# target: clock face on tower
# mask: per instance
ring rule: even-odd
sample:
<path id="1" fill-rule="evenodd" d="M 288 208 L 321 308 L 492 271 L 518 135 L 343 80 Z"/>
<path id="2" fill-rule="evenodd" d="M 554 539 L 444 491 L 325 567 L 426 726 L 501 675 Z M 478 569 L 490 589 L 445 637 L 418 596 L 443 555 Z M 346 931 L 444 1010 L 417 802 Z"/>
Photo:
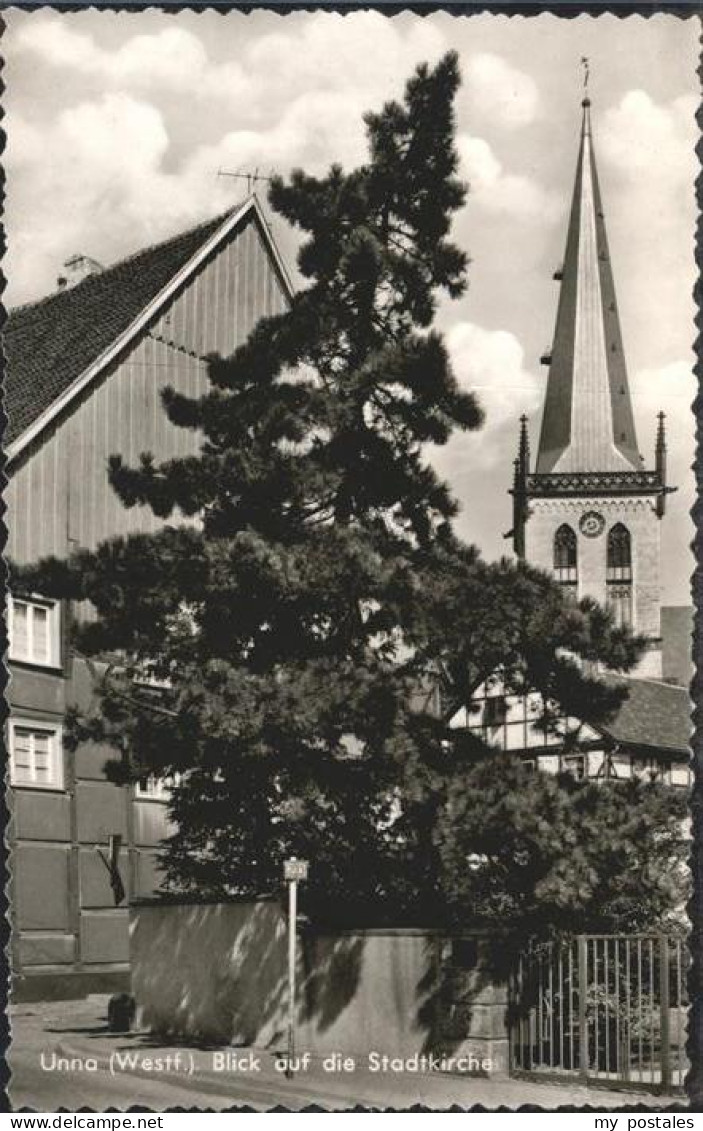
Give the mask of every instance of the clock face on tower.
<path id="1" fill-rule="evenodd" d="M 580 529 L 583 534 L 588 537 L 596 537 L 602 533 L 605 525 L 605 521 L 602 515 L 595 511 L 588 511 L 582 515 L 579 524 Z"/>

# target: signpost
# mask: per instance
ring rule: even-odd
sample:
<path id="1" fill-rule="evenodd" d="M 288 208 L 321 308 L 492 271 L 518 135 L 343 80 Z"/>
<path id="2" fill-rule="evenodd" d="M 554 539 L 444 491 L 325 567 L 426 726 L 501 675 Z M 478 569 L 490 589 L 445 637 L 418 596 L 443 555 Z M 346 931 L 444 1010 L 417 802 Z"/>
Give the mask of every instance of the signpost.
<path id="1" fill-rule="evenodd" d="M 284 878 L 289 885 L 288 914 L 288 1052 L 286 1076 L 290 1078 L 293 1074 L 293 1061 L 295 1050 L 295 1006 L 296 992 L 297 886 L 298 882 L 306 880 L 308 875 L 308 861 L 293 856 L 284 861 Z"/>

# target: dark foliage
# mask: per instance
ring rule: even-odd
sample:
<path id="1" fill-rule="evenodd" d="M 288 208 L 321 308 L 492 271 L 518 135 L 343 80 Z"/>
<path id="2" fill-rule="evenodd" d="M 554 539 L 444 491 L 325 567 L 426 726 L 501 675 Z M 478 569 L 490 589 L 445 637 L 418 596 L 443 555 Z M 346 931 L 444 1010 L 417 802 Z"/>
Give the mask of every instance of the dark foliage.
<path id="1" fill-rule="evenodd" d="M 304 235 L 299 267 L 309 283 L 281 316 L 264 319 L 232 357 L 211 359 L 209 392 L 192 400 L 166 389 L 163 405 L 172 423 L 203 434 L 201 455 L 157 465 L 147 453 L 137 469 L 112 459 L 111 482 L 125 505 L 146 504 L 170 523 L 155 534 L 115 539 L 63 562 L 45 562 L 14 580 L 58 596 L 92 601 L 98 619 L 79 630 L 75 644 L 86 656 L 114 658 L 102 679 L 97 713 L 72 719 L 73 742 L 92 738 L 116 750 L 108 772 L 118 782 L 147 774 L 181 775 L 171 803 L 178 827 L 165 849 L 166 874 L 172 886 L 214 894 L 262 892 L 280 885 L 281 861 L 290 851 L 313 859 L 307 904 L 321 916 L 349 921 L 425 921 L 467 911 L 477 892 L 462 882 L 466 853 L 484 851 L 486 814 L 495 812 L 496 832 L 524 788 L 497 759 L 467 771 L 481 744 L 457 740 L 447 726 L 449 714 L 500 664 L 508 693 L 539 689 L 546 700 L 597 719 L 615 708 L 623 693 L 583 669 L 584 658 L 626 670 L 640 646 L 593 603 L 572 604 L 548 577 L 523 565 L 483 563 L 451 530 L 457 504 L 425 458 L 425 444 L 444 444 L 454 429 L 478 428 L 482 414 L 472 394 L 461 389 L 440 336 L 431 327 L 438 291 L 457 298 L 464 291 L 467 257 L 448 240 L 452 216 L 465 200 L 453 139 L 453 98 L 459 81 L 457 59 L 450 53 L 433 70 L 421 66 L 408 84 L 404 100 L 367 116 L 369 163 L 347 174 L 335 166 L 320 180 L 299 171 L 272 184 L 271 205 Z M 509 851 L 486 879 L 485 907 L 491 915 L 501 867 L 506 871 L 506 900 L 524 872 L 510 874 Z M 543 788 L 564 815 L 574 809 L 577 795 L 556 780 Z M 441 685 L 443 710 L 418 706 L 418 689 Z M 603 820 L 621 821 L 615 794 L 602 793 Z M 602 810 L 595 791 L 589 794 L 594 834 Z M 451 815 L 460 811 L 462 834 L 454 850 Z M 505 807 L 485 808 L 483 790 L 493 790 Z"/>

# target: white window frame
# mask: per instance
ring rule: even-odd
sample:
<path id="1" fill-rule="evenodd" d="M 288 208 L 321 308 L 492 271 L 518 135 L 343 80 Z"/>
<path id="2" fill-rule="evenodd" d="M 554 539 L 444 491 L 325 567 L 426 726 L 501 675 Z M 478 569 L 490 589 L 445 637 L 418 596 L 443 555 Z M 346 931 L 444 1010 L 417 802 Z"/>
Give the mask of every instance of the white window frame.
<path id="1" fill-rule="evenodd" d="M 42 598 L 38 596 L 22 597 L 9 595 L 9 660 L 45 667 L 56 668 L 60 667 L 60 606 L 58 601 Z M 33 642 L 34 609 L 41 608 L 47 610 L 47 656 L 38 657 L 34 651 Z M 20 654 L 17 650 L 17 640 L 14 632 L 15 606 L 22 604 L 28 609 L 27 624 L 28 643 L 26 654 Z"/>
<path id="2" fill-rule="evenodd" d="M 589 765 L 587 752 L 583 751 L 579 751 L 566 754 L 562 754 L 562 772 L 568 772 L 577 780 L 586 780 L 589 776 Z"/>
<path id="3" fill-rule="evenodd" d="M 10 784 L 17 788 L 63 791 L 64 785 L 63 730 L 61 725 L 34 718 L 10 716 L 9 721 Z M 49 735 L 49 779 L 44 781 L 32 780 L 18 780 L 15 760 L 16 734 L 17 729 L 24 729 L 35 733 L 39 732 Z M 32 762 L 32 773 L 35 766 Z"/>
<path id="4" fill-rule="evenodd" d="M 179 783 L 181 775 L 177 773 L 161 779 L 155 775 L 148 775 L 144 781 L 135 782 L 135 798 L 140 800 L 166 802 L 170 799 L 173 786 Z"/>

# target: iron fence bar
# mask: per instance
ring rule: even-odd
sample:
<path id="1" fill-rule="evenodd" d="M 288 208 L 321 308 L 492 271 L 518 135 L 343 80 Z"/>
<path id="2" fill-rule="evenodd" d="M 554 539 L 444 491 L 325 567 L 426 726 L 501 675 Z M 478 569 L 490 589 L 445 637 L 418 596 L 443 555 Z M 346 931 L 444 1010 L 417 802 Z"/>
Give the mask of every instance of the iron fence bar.
<path id="1" fill-rule="evenodd" d="M 528 983 L 528 964 L 526 958 L 522 968 L 522 986 L 521 991 L 523 1003 L 523 1038 L 521 1056 L 523 1067 L 529 1068 L 530 1064 L 529 1053 L 530 1027 L 530 1019 L 531 1003 L 527 1003 L 526 999 Z"/>
<path id="2" fill-rule="evenodd" d="M 661 935 L 659 939 L 660 959 L 660 1045 L 661 1079 L 662 1087 L 669 1091 L 671 1087 L 670 1030 L 669 1002 L 670 998 L 669 975 L 670 970 L 669 961 L 669 941 L 666 935 Z"/>
<path id="3" fill-rule="evenodd" d="M 508 978 L 508 1015 L 517 1019 L 517 1014 L 515 1010 L 515 1003 L 517 1000 L 516 985 L 517 975 L 517 967 L 509 969 Z M 516 1067 L 515 1040 L 516 1034 L 515 1032 L 516 1026 L 514 1022 L 509 1029 L 508 1051 L 509 1057 L 509 1071 Z"/>
<path id="4" fill-rule="evenodd" d="M 559 1024 L 558 1028 L 559 1038 L 559 1051 L 558 1060 L 560 1067 L 564 1068 L 564 1025 L 563 1021 L 564 1017 L 564 986 L 563 963 L 563 947 L 561 944 L 559 948 L 558 965 L 559 1005 Z"/>
<path id="5" fill-rule="evenodd" d="M 537 1063 L 543 1066 L 545 1058 L 544 1056 L 545 1040 L 545 1021 L 544 1008 L 545 990 L 541 976 L 543 972 L 544 963 L 545 959 L 543 953 L 540 952 L 537 959 Z"/>
<path id="6" fill-rule="evenodd" d="M 582 1079 L 586 1080 L 588 1076 L 588 1047 L 586 1002 L 587 984 L 587 943 L 586 936 L 580 934 L 577 939 L 578 975 L 579 1044 L 579 1072 Z"/>
<path id="7" fill-rule="evenodd" d="M 593 939 L 593 1046 L 593 1070 L 597 1077 L 600 1070 L 600 1035 L 598 1032 L 598 1021 L 599 1017 L 598 1002 L 598 939 Z"/>
<path id="8" fill-rule="evenodd" d="M 514 994 L 513 1003 L 514 1015 L 517 1020 L 517 1024 L 513 1028 L 513 1043 L 512 1052 L 513 1062 L 517 1068 L 522 1068 L 522 1057 L 521 1053 L 522 1037 L 522 1000 L 520 970 L 522 963 L 522 955 L 518 955 L 518 964 L 515 968 L 515 975 L 513 987 Z"/>
<path id="9" fill-rule="evenodd" d="M 509 976 L 516 1016 L 511 1033 L 512 1065 L 524 1071 L 571 1072 L 585 1082 L 599 1077 L 604 1084 L 613 1081 L 651 1085 L 670 1091 L 682 1083 L 686 1068 L 682 1010 L 685 997 L 685 952 L 680 938 L 652 935 L 577 935 L 564 945 L 543 945 L 520 955 Z"/>
<path id="10" fill-rule="evenodd" d="M 570 1052 L 570 1067 L 572 1071 L 575 1069 L 574 1050 L 574 1035 L 575 1031 L 574 1020 L 574 986 L 573 953 L 573 943 L 570 943 L 568 954 L 569 978 L 569 1030 Z"/>
<path id="11" fill-rule="evenodd" d="M 645 941 L 650 940 L 653 936 L 649 934 L 641 932 L 633 932 L 625 934 L 590 934 L 586 936 L 589 940 L 597 939 L 599 941 L 606 939 L 614 940 L 619 938 L 621 941 L 641 939 Z"/>
<path id="12" fill-rule="evenodd" d="M 516 996 L 517 1000 L 518 1018 L 518 1039 L 517 1056 L 520 1068 L 524 1067 L 523 1062 L 524 1028 L 524 1017 L 523 1012 L 524 1004 L 522 966 L 523 960 L 521 955 L 519 960 L 518 973 L 517 992 Z"/>
<path id="13" fill-rule="evenodd" d="M 532 1034 L 535 1029 L 537 1019 L 535 1006 L 530 1001 L 530 1010 L 528 1014 L 529 1021 L 528 1042 L 528 1059 L 530 1070 L 533 1068 L 532 1052 L 535 1045 L 532 1038 Z M 532 976 L 533 960 L 530 963 L 530 976 Z"/>
<path id="14" fill-rule="evenodd" d="M 639 1080 L 643 1081 L 643 1036 L 644 1024 L 642 1002 L 643 987 L 642 968 L 642 941 L 640 937 L 638 940 L 638 975 L 637 979 L 638 995 L 639 1017 L 638 1048 L 638 1070 Z"/>
<path id="15" fill-rule="evenodd" d="M 681 1085 L 683 1082 L 681 1017 L 682 1015 L 682 980 L 681 945 L 680 940 L 676 940 L 676 1006 L 677 1028 L 677 1084 Z"/>
<path id="16" fill-rule="evenodd" d="M 616 1075 L 620 1076 L 622 1060 L 621 1051 L 621 1017 L 620 988 L 620 951 L 619 940 L 616 939 L 614 945 L 614 986 L 615 1014 L 615 1048 L 616 1052 L 615 1065 Z"/>
<path id="17" fill-rule="evenodd" d="M 625 960 L 626 966 L 625 972 L 626 986 L 626 1045 L 624 1061 L 624 1070 L 623 1077 L 625 1081 L 629 1081 L 630 1077 L 631 1059 L 632 1054 L 631 1043 L 632 1028 L 631 1019 L 632 1015 L 631 1008 L 631 950 L 630 941 L 626 940 Z"/>
<path id="18" fill-rule="evenodd" d="M 649 941 L 649 1010 L 650 1022 L 649 1026 L 650 1036 L 649 1056 L 650 1070 L 650 1080 L 653 1081 L 656 1070 L 654 1066 L 654 1032 L 654 1001 L 657 1001 L 654 997 L 654 942 L 652 938 Z"/>
<path id="19" fill-rule="evenodd" d="M 609 940 L 604 939 L 603 943 L 604 961 L 604 1004 L 605 1026 L 604 1039 L 605 1051 L 605 1073 L 610 1076 L 610 1043 L 609 1002 L 609 967 L 608 956 Z"/>
<path id="20" fill-rule="evenodd" d="M 553 980 L 553 962 L 550 960 L 548 967 L 548 1003 L 549 1039 L 549 1062 L 552 1069 L 555 1065 L 554 1048 L 554 1003 Z M 550 946 L 550 958 L 551 959 L 553 951 Z"/>

